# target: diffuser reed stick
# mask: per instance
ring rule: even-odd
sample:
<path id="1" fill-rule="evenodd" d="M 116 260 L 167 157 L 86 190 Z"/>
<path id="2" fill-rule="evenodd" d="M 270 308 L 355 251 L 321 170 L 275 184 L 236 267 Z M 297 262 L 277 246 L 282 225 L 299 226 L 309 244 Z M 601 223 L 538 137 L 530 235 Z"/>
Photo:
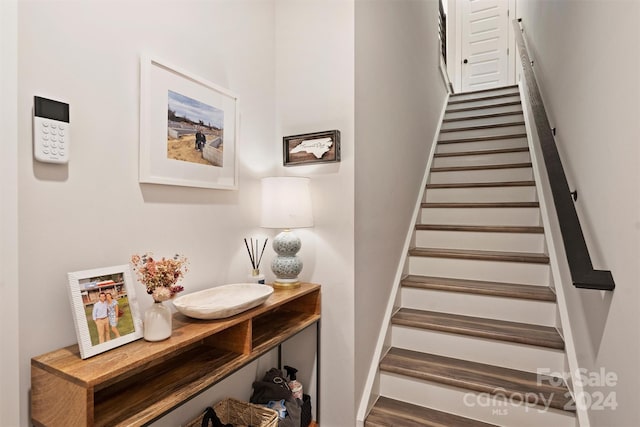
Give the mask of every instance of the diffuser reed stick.
<path id="1" fill-rule="evenodd" d="M 268 239 L 269 238 L 266 238 L 264 243 L 259 259 L 258 259 L 256 268 L 259 268 L 260 263 L 265 250 Z"/>
<path id="2" fill-rule="evenodd" d="M 245 245 L 249 256 L 252 267 L 255 270 L 259 269 L 260 263 L 265 250 L 268 239 L 269 238 L 265 239 L 261 252 L 259 249 L 259 239 L 256 239 L 255 244 L 255 250 L 254 247 L 254 239 L 250 237 L 250 244 L 246 237 L 244 239 Z"/>
<path id="3" fill-rule="evenodd" d="M 255 265 L 251 252 L 249 248 L 248 243 L 246 238 L 244 238 L 245 245 L 250 258 L 251 263 L 253 268 L 255 269 Z"/>

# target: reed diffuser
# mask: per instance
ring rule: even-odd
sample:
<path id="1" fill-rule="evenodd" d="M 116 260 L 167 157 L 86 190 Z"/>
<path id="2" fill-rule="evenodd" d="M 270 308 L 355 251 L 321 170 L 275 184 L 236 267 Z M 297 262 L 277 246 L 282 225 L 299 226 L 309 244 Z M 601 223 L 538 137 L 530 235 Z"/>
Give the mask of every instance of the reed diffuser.
<path id="1" fill-rule="evenodd" d="M 244 238 L 245 245 L 249 256 L 252 268 L 252 272 L 248 277 L 251 282 L 254 283 L 265 284 L 265 276 L 262 274 L 260 274 L 259 266 L 267 244 L 268 238 L 265 240 L 261 250 L 260 249 L 259 239 L 255 239 L 255 245 L 253 237 L 249 239 Z"/>

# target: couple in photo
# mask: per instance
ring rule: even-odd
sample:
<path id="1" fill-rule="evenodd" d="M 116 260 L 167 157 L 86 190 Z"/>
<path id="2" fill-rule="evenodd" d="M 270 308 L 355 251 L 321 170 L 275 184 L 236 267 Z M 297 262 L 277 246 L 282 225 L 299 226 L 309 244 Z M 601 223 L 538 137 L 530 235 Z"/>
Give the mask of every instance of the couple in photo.
<path id="1" fill-rule="evenodd" d="M 118 303 L 110 293 L 100 292 L 99 297 L 99 301 L 94 304 L 92 316 L 98 332 L 98 342 L 102 343 L 111 339 L 111 332 L 115 333 L 115 338 L 121 337 L 117 328 L 119 308 Z"/>
<path id="2" fill-rule="evenodd" d="M 206 138 L 205 134 L 198 130 L 196 134 L 195 146 L 196 150 L 202 151 L 203 148 L 206 143 Z"/>

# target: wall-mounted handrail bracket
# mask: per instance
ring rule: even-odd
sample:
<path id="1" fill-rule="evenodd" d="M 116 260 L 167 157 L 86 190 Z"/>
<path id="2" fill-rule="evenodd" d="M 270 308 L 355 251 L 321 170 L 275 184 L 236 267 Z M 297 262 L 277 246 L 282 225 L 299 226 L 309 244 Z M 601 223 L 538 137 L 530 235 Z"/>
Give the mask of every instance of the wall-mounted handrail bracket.
<path id="1" fill-rule="evenodd" d="M 577 199 L 577 191 L 570 191 L 559 154 L 555 143 L 554 132 L 549 123 L 547 115 L 533 70 L 533 62 L 529 57 L 523 34 L 524 30 L 521 26 L 522 18 L 513 21 L 514 33 L 523 69 L 523 75 L 526 82 L 528 96 L 547 172 L 557 214 L 573 284 L 576 288 L 581 288 L 612 291 L 616 286 L 610 271 L 594 269 L 574 204 Z"/>

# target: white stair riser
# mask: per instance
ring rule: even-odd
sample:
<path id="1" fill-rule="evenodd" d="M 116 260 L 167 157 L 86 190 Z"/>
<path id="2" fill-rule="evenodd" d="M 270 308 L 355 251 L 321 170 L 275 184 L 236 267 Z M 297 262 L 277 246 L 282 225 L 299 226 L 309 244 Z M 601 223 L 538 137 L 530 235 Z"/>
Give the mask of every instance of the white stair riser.
<path id="1" fill-rule="evenodd" d="M 498 154 L 479 154 L 455 156 L 438 157 L 434 157 L 433 163 L 433 167 L 466 166 L 490 165 L 516 163 L 531 162 L 528 150 L 523 152 L 500 153 Z M 453 146 L 457 144 L 449 144 Z"/>
<path id="2" fill-rule="evenodd" d="M 491 71 L 489 71 L 490 68 L 486 66 L 486 62 L 485 65 L 478 64 L 480 70 L 476 76 L 474 77 L 474 81 L 470 83 L 470 87 L 469 88 L 471 92 L 485 90 L 494 88 L 497 83 L 495 77 Z"/>
<path id="3" fill-rule="evenodd" d="M 537 194 L 534 186 L 515 186 L 513 187 L 491 187 L 469 188 L 427 188 L 425 197 L 427 202 L 503 202 L 507 201 L 514 202 L 533 202 L 537 201 Z"/>
<path id="4" fill-rule="evenodd" d="M 471 119 L 449 122 L 443 122 L 441 129 L 450 129 L 462 127 L 484 125 L 489 125 L 506 123 L 519 122 L 524 121 L 524 116 L 520 113 L 518 114 L 512 114 L 504 116 L 490 117 L 483 117 L 475 119 Z M 478 114 L 479 117 L 483 114 Z"/>
<path id="5" fill-rule="evenodd" d="M 447 143 L 439 143 L 436 149 L 436 153 L 456 153 L 480 150 L 508 149 L 515 148 L 527 147 L 527 138 L 510 138 L 508 139 L 469 142 Z"/>
<path id="6" fill-rule="evenodd" d="M 380 377 L 381 394 L 387 397 L 443 411 L 505 427 L 539 427 L 543 426 L 566 427 L 576 427 L 576 418 L 572 413 L 553 409 L 545 410 L 536 406 L 530 406 L 515 402 L 510 402 L 502 397 L 479 393 L 463 389 L 389 373 L 381 372 Z"/>
<path id="7" fill-rule="evenodd" d="M 537 373 L 541 369 L 549 369 L 541 372 L 565 372 L 564 351 L 549 349 L 539 347 L 462 335 L 414 328 L 398 325 L 392 325 L 392 346 L 427 353 L 504 367 L 529 372 Z"/>
<path id="8" fill-rule="evenodd" d="M 409 274 L 429 276 L 488 281 L 545 286 L 549 285 L 549 264 L 524 263 L 459 259 L 415 256 L 409 256 Z"/>
<path id="9" fill-rule="evenodd" d="M 555 327 L 556 306 L 555 302 L 537 301 L 502 297 L 482 295 L 476 295 L 457 292 L 449 292 L 416 288 L 403 287 L 401 291 L 401 299 L 403 308 L 431 311 L 468 316 Z"/>
<path id="10" fill-rule="evenodd" d="M 531 252 L 544 253 L 545 248 L 544 235 L 540 233 L 483 232 L 469 231 L 427 230 L 416 230 L 416 246 L 421 247 L 439 248 L 460 249 L 471 249 L 495 251 L 520 252 Z"/>
<path id="11" fill-rule="evenodd" d="M 445 225 L 449 224 L 466 225 L 500 225 L 511 226 L 515 225 L 528 226 L 537 226 L 541 225 L 541 220 L 539 208 L 424 208 L 421 210 L 420 223 Z"/>
<path id="12" fill-rule="evenodd" d="M 508 87 L 506 88 L 502 88 L 489 91 L 485 91 L 477 93 L 468 93 L 452 95 L 449 100 L 451 101 L 470 100 L 480 98 L 492 96 L 511 94 L 512 95 L 518 95 L 519 93 L 517 87 Z"/>
<path id="13" fill-rule="evenodd" d="M 508 103 L 513 102 L 520 102 L 520 95 L 515 95 L 513 96 L 503 97 L 495 99 L 476 101 L 470 101 L 457 104 L 453 104 L 449 103 L 447 107 L 447 112 L 453 112 L 458 109 L 480 107 L 488 106 L 492 106 L 498 104 Z M 455 99 L 451 100 L 455 102 Z"/>
<path id="14" fill-rule="evenodd" d="M 533 180 L 533 169 L 530 167 L 524 167 L 520 168 L 486 169 L 478 170 L 430 172 L 429 183 L 435 184 L 446 183 L 460 183 L 493 182 L 518 181 L 526 181 Z"/>
<path id="15" fill-rule="evenodd" d="M 477 109 L 466 111 L 461 111 L 455 112 L 451 111 L 445 113 L 444 119 L 458 118 L 467 117 L 471 117 L 480 115 L 484 115 L 500 113 L 513 112 L 522 112 L 522 105 L 518 104 L 519 105 L 513 105 L 498 107 Z M 450 107 L 453 109 L 453 106 Z"/>
<path id="16" fill-rule="evenodd" d="M 441 132 L 438 141 L 447 141 L 468 138 L 473 138 L 508 135 L 519 134 L 525 134 L 526 132 L 524 125 L 516 125 L 514 126 L 508 126 L 504 127 L 483 129 L 463 130 L 448 132 Z"/>

